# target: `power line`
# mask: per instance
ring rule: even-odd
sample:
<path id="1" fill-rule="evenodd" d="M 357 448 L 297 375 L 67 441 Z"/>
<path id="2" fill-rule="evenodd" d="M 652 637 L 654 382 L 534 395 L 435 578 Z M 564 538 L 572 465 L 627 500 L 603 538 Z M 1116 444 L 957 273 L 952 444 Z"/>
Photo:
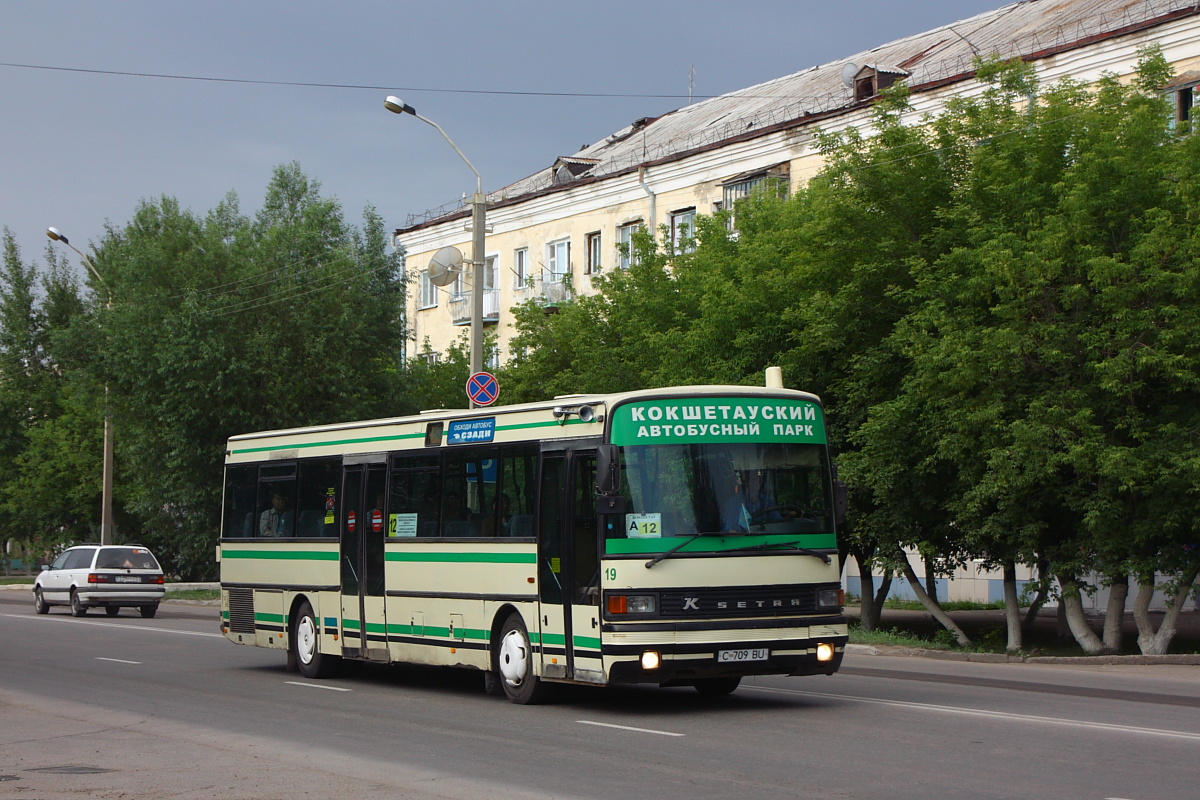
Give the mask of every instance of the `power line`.
<path id="1" fill-rule="evenodd" d="M 363 90 L 509 96 L 604 98 L 659 99 L 689 99 L 689 95 L 665 94 L 519 91 L 389 86 L 360 84 L 344 84 L 235 78 L 108 70 L 6 62 L 0 62 L 0 66 L 13 68 L 98 75 L 251 85 Z M 700 99 L 709 99 L 718 95 L 694 95 Z"/>

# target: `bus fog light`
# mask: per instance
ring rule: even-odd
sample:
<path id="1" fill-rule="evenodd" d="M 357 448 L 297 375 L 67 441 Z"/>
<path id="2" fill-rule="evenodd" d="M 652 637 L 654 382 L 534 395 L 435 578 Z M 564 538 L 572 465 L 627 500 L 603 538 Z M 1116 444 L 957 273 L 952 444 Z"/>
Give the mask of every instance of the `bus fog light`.
<path id="1" fill-rule="evenodd" d="M 641 657 L 641 665 L 644 670 L 655 670 L 659 668 L 661 661 L 660 654 L 656 651 L 645 651 Z"/>
<path id="2" fill-rule="evenodd" d="M 834 648 L 832 644 L 826 643 L 819 643 L 816 649 L 818 662 L 827 662 L 833 659 L 834 653 Z"/>

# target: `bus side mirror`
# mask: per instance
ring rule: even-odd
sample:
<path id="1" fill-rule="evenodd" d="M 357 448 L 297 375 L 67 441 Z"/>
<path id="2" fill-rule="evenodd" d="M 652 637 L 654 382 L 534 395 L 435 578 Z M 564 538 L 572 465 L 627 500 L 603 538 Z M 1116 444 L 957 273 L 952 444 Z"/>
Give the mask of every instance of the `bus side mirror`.
<path id="1" fill-rule="evenodd" d="M 848 505 L 847 486 L 843 481 L 837 480 L 833 480 L 835 523 L 840 526 L 844 523 Z"/>
<path id="2" fill-rule="evenodd" d="M 601 444 L 597 451 L 596 492 L 600 495 L 612 495 L 617 493 L 620 487 L 620 477 L 619 450 L 617 446 L 610 444 Z"/>

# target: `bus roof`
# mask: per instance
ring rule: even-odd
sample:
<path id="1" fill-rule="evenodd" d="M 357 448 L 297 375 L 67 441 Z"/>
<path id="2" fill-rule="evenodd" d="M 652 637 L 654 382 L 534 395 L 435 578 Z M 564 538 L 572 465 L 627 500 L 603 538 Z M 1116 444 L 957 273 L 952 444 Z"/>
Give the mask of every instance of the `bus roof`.
<path id="1" fill-rule="evenodd" d="M 226 460 L 230 463 L 312 456 L 376 452 L 400 449 L 425 447 L 430 426 L 468 420 L 494 420 L 492 437 L 487 441 L 526 441 L 604 435 L 606 420 L 613 409 L 625 403 L 643 400 L 696 397 L 750 397 L 798 400 L 820 405 L 820 399 L 814 394 L 789 389 L 739 385 L 702 385 L 669 387 L 610 394 L 580 394 L 560 396 L 547 401 L 469 409 L 438 409 L 407 416 L 256 432 L 232 436 L 228 441 Z M 579 413 L 586 406 L 591 412 Z"/>

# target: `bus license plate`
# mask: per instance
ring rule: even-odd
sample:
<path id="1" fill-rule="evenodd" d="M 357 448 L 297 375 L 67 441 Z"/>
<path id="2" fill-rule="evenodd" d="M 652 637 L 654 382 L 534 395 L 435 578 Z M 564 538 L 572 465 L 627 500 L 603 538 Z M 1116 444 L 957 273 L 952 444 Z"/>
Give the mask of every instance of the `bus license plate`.
<path id="1" fill-rule="evenodd" d="M 765 648 L 758 649 L 747 649 L 725 650 L 719 651 L 717 655 L 718 662 L 723 663 L 753 661 L 764 661 L 768 659 L 769 655 L 769 650 Z"/>

